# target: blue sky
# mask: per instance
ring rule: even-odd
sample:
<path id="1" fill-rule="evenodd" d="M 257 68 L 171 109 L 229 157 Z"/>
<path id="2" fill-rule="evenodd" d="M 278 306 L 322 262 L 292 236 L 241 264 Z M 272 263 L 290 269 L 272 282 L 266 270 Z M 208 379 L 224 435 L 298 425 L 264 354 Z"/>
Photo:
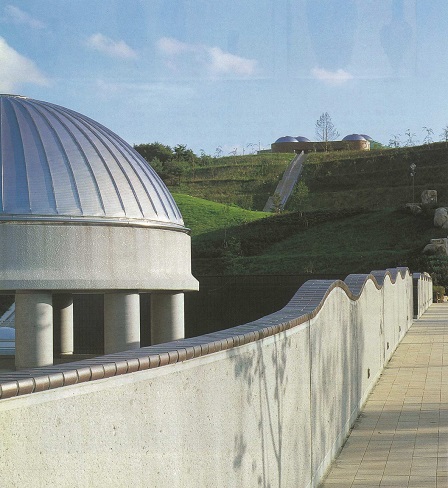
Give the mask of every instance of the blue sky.
<path id="1" fill-rule="evenodd" d="M 211 155 L 219 145 L 225 154 L 237 147 L 240 154 L 251 143 L 266 149 L 278 137 L 286 135 L 315 137 L 315 123 L 322 112 L 329 112 L 339 134 L 366 133 L 386 145 L 395 134 L 405 140 L 408 128 L 421 143 L 424 138 L 423 126 L 433 129 L 436 141 L 448 122 L 448 2 L 444 0 L 73 0 L 1 1 L 0 6 L 0 93 L 16 93 L 62 105 L 85 114 L 107 126 L 132 144 L 158 141 L 170 145 L 185 144 L 197 153 L 202 149 Z"/>

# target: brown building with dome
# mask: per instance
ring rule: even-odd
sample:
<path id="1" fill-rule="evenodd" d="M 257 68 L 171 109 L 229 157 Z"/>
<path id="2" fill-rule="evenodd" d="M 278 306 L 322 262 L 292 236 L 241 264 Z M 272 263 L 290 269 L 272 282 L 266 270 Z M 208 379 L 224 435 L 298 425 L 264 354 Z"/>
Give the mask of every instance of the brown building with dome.
<path id="1" fill-rule="evenodd" d="M 345 150 L 370 150 L 370 142 L 373 139 L 369 136 L 364 134 L 349 134 L 341 140 L 324 142 L 320 141 L 318 142 L 309 140 L 308 138 L 301 136 L 296 137 L 290 136 L 281 137 L 271 144 L 271 151 L 285 153 L 292 152 L 296 153 L 305 152 L 317 152 Z"/>

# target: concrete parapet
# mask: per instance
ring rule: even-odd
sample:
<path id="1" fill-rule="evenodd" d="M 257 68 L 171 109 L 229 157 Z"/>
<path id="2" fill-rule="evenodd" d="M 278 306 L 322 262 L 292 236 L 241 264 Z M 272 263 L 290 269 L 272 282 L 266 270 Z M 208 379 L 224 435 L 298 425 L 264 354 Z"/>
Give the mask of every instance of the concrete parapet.
<path id="1" fill-rule="evenodd" d="M 349 275 L 345 281 L 308 281 L 282 310 L 253 322 L 219 332 L 64 365 L 22 371 L 18 374 L 0 375 L 0 408 L 2 476 L 7 486 L 35 487 L 108 486 L 146 486 L 149 478 L 152 485 L 185 487 L 210 486 L 317 486 L 357 416 L 362 405 L 387 361 L 412 322 L 413 279 L 407 269 L 400 268 L 364 275 Z M 430 277 L 422 278 L 420 311 L 429 306 L 428 293 Z"/>
<path id="2" fill-rule="evenodd" d="M 433 297 L 432 282 L 431 276 L 427 273 L 413 273 L 413 303 L 414 301 L 413 314 L 414 318 L 417 319 L 424 313 L 433 301 Z"/>

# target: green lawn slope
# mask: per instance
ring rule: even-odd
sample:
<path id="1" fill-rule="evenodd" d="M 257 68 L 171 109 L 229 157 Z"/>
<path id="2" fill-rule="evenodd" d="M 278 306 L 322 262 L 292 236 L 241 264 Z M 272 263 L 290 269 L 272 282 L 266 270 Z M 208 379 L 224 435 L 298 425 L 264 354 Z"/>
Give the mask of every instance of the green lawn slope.
<path id="1" fill-rule="evenodd" d="M 420 193 L 426 189 L 438 190 L 439 201 L 448 202 L 448 147 L 444 142 L 436 144 L 395 149 L 384 149 L 360 152 L 355 151 L 310 154 L 304 166 L 302 177 L 302 185 L 306 185 L 307 195 L 298 202 L 296 194 L 287 208 L 294 210 L 300 209 L 305 210 L 331 208 L 344 208 L 355 206 L 369 209 L 395 207 L 415 200 L 420 201 Z M 411 163 L 417 164 L 413 187 L 410 168 Z"/>
<path id="2" fill-rule="evenodd" d="M 444 237 L 447 231 L 433 228 L 431 219 L 424 216 L 414 216 L 401 209 L 384 209 L 366 212 L 361 209 L 302 213 L 293 213 L 270 218 L 205 234 L 193 240 L 193 268 L 199 274 L 334 274 L 342 275 L 400 266 L 411 266 L 418 261 L 421 249 L 428 243 L 430 238 Z"/>
<path id="3" fill-rule="evenodd" d="M 277 184 L 292 158 L 293 154 L 274 154 L 267 153 L 258 155 L 232 156 L 211 159 L 206 166 L 187 166 L 184 172 L 176 185 L 168 185 L 172 193 L 185 194 L 228 205 L 235 205 L 250 210 L 262 210 L 269 196 L 273 194 Z"/>
<path id="4" fill-rule="evenodd" d="M 375 149 L 371 151 L 337 151 L 325 153 L 310 153 L 305 163 L 300 184 L 285 210 L 317 210 L 322 209 L 358 207 L 373 209 L 396 207 L 413 200 L 413 192 L 418 202 L 421 191 L 425 189 L 434 189 L 438 191 L 440 201 L 448 202 L 448 145 L 444 143 L 394 149 L 388 148 Z M 205 165 L 185 165 L 183 175 L 176 179 L 176 183 L 168 186 L 173 193 L 185 194 L 228 205 L 234 205 L 250 210 L 262 210 L 268 198 L 274 191 L 293 155 L 287 154 L 264 153 L 259 155 L 231 156 L 208 159 Z M 413 162 L 417 166 L 414 184 L 410 175 L 410 166 Z"/>
<path id="5" fill-rule="evenodd" d="M 226 205 L 187 195 L 176 193 L 172 194 L 183 216 L 186 227 L 190 229 L 193 238 L 202 234 L 239 225 L 271 215 L 270 213 L 252 211 L 240 208 L 234 205 Z"/>
<path id="6" fill-rule="evenodd" d="M 442 143 L 423 146 L 395 149 L 380 149 L 366 152 L 311 153 L 305 164 L 301 182 L 285 212 L 279 215 L 251 211 L 247 208 L 262 208 L 268 196 L 274 190 L 292 155 L 269 155 L 221 158 L 214 161 L 214 167 L 198 168 L 183 176 L 179 185 L 171 189 L 184 217 L 186 225 L 192 229 L 193 270 L 198 276 L 210 274 L 347 274 L 407 265 L 414 270 L 428 270 L 442 283 L 448 284 L 448 259 L 439 257 L 422 257 L 421 251 L 431 238 L 446 237 L 446 231 L 434 228 L 431 210 L 417 217 L 404 210 L 404 204 L 419 199 L 421 191 L 432 188 L 438 191 L 440 206 L 448 201 L 448 146 Z M 410 175 L 410 163 L 417 165 L 414 186 Z M 187 190 L 191 196 L 184 195 L 180 190 Z"/>

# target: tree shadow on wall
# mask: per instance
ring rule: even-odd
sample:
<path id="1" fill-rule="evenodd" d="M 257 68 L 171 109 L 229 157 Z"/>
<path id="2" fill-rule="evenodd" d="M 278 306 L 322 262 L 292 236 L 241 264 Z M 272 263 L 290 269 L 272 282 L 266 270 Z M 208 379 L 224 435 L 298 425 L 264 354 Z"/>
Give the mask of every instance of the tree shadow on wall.
<path id="1" fill-rule="evenodd" d="M 272 337 L 273 342 L 270 348 L 265 345 L 265 341 L 261 340 L 254 343 L 256 349 L 241 355 L 233 356 L 235 378 L 244 380 L 246 387 L 243 393 L 248 415 L 255 416 L 259 438 L 259 446 L 261 453 L 261 459 L 252 459 L 251 465 L 252 473 L 257 479 L 258 486 L 265 488 L 281 487 L 283 470 L 284 456 L 294 453 L 284 453 L 283 447 L 284 433 L 284 399 L 286 390 L 288 386 L 288 350 L 292 341 L 283 332 Z M 251 434 L 246 433 L 243 425 L 241 431 L 235 435 L 235 451 L 233 465 L 235 471 L 241 470 L 248 461 L 244 462 L 246 456 L 250 455 L 248 443 L 253 444 L 253 439 L 246 440 L 246 436 Z M 271 469 L 272 464 L 268 458 L 273 452 L 275 459 L 275 474 Z"/>
<path id="2" fill-rule="evenodd" d="M 311 442 L 312 476 L 318 476 L 328 468 L 326 456 L 332 452 L 337 452 L 343 445 L 350 430 L 350 421 L 359 414 L 358 410 L 362 392 L 362 375 L 367 373 L 363 370 L 366 352 L 364 348 L 365 334 L 362 318 L 357 310 L 356 303 L 351 302 L 350 319 L 339 324 L 340 332 L 338 337 L 327 337 L 326 341 L 331 343 L 331 348 L 318 347 L 318 343 L 325 341 L 325 329 L 336 326 L 336 322 L 332 324 L 321 325 L 320 331 L 311 331 L 310 350 L 315 352 L 311 358 L 311 383 L 312 387 L 310 408 L 313 421 L 311 428 Z M 381 320 L 378 315 L 378 328 L 372 332 L 381 336 Z"/>

